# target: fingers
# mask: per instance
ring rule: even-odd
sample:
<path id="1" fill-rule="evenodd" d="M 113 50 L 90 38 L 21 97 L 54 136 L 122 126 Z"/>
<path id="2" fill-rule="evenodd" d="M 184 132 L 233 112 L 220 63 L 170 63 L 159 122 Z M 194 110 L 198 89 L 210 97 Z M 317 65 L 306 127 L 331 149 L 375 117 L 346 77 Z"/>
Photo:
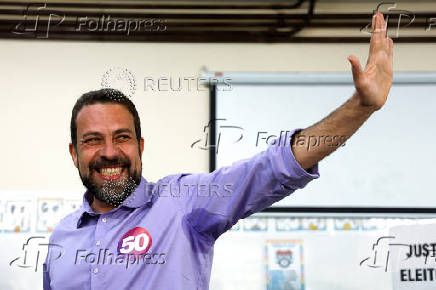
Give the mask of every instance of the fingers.
<path id="1" fill-rule="evenodd" d="M 373 52 L 378 49 L 385 44 L 386 36 L 387 23 L 385 21 L 382 14 L 381 13 L 377 13 L 373 16 L 372 21 L 372 30 L 370 48 L 370 52 Z"/>
<path id="2" fill-rule="evenodd" d="M 378 36 L 382 36 L 386 37 L 386 33 L 387 25 L 386 21 L 385 21 L 382 13 L 378 12 L 374 15 L 373 14 L 372 23 L 372 30 L 373 34 L 378 34 Z"/>
<path id="3" fill-rule="evenodd" d="M 373 15 L 372 20 L 371 26 L 371 30 L 374 34 L 374 32 L 376 28 L 376 17 L 378 13 L 377 13 Z"/>
<path id="4" fill-rule="evenodd" d="M 353 80 L 356 82 L 357 81 L 358 81 L 362 72 L 362 68 L 359 60 L 356 56 L 352 55 L 351 54 L 348 58 L 349 61 L 352 67 Z"/>
<path id="5" fill-rule="evenodd" d="M 387 40 L 388 40 L 388 44 L 389 50 L 388 49 L 389 55 L 391 58 L 393 55 L 393 41 L 392 39 L 388 37 Z"/>
<path id="6" fill-rule="evenodd" d="M 370 44 L 370 48 L 368 60 L 368 63 L 370 63 L 373 55 L 380 51 L 385 51 L 389 56 L 393 56 L 393 43 L 391 38 L 387 37 L 387 23 L 381 13 L 377 12 L 372 19 L 372 32 Z"/>

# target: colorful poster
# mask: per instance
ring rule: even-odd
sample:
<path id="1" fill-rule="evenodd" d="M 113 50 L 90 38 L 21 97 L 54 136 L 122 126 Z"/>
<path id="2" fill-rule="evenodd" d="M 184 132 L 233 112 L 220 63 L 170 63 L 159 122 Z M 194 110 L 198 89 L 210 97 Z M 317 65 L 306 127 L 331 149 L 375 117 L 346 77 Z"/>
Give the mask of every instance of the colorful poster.
<path id="1" fill-rule="evenodd" d="M 52 232 L 56 224 L 61 220 L 63 211 L 63 199 L 59 198 L 53 198 L 51 199 L 47 198 L 40 198 L 37 202 L 37 213 L 36 232 Z"/>
<path id="2" fill-rule="evenodd" d="M 304 230 L 326 230 L 327 228 L 327 223 L 325 218 L 305 218 L 301 219 L 301 229 Z"/>
<path id="3" fill-rule="evenodd" d="M 243 223 L 244 227 L 244 231 L 267 231 L 268 229 L 268 219 L 266 218 L 246 218 Z"/>
<path id="4" fill-rule="evenodd" d="M 300 230 L 301 228 L 301 220 L 297 218 L 276 218 L 276 230 L 279 231 L 289 231 Z"/>
<path id="5" fill-rule="evenodd" d="M 362 223 L 360 219 L 346 218 L 336 218 L 334 221 L 334 226 L 335 230 L 359 230 L 360 226 L 361 222 Z"/>
<path id="6" fill-rule="evenodd" d="M 15 200 L 11 201 L 6 201 L 6 210 L 4 215 L 3 226 L 6 232 L 26 232 L 30 231 L 31 223 L 31 212 L 33 208 L 32 206 L 33 204 L 31 200 Z"/>
<path id="7" fill-rule="evenodd" d="M 301 240 L 267 240 L 265 249 L 266 255 L 267 290 L 301 290 L 305 289 L 303 256 L 303 248 Z"/>

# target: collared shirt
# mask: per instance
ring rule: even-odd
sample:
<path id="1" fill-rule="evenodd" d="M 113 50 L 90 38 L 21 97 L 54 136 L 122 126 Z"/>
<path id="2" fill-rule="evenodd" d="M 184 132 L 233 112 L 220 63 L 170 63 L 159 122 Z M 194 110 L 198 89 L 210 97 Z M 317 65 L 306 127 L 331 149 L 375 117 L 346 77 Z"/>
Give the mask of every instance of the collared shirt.
<path id="1" fill-rule="evenodd" d="M 311 180 L 319 177 L 318 164 L 306 171 L 297 163 L 289 145 L 284 142 L 271 145 L 264 151 L 252 157 L 219 169 L 211 173 L 169 175 L 155 183 L 149 182 L 143 178 L 133 193 L 118 207 L 104 214 L 94 213 L 88 202 L 93 199 L 87 191 L 84 195 L 82 208 L 62 219 L 51 235 L 49 249 L 44 266 L 44 289 L 106 289 L 188 289 L 208 289 L 212 263 L 214 243 L 219 236 L 231 228 L 237 221 L 265 208 L 303 187 Z"/>

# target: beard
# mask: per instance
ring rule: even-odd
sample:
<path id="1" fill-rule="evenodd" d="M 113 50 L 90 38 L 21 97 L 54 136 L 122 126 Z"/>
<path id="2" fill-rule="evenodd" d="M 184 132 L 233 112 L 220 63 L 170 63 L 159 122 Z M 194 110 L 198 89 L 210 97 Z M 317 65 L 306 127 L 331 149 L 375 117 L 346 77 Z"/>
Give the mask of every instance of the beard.
<path id="1" fill-rule="evenodd" d="M 82 175 L 79 168 L 79 174 L 83 184 L 93 196 L 95 198 L 112 206 L 117 207 L 123 203 L 134 191 L 141 181 L 141 173 L 135 170 L 131 170 L 131 164 L 128 159 L 122 157 L 110 160 L 104 157 L 90 164 L 89 169 L 90 174 L 86 176 Z M 95 176 L 95 169 L 114 165 L 120 165 L 127 169 L 127 178 L 120 177 L 119 180 L 105 180 L 102 185 L 98 185 L 93 179 Z"/>

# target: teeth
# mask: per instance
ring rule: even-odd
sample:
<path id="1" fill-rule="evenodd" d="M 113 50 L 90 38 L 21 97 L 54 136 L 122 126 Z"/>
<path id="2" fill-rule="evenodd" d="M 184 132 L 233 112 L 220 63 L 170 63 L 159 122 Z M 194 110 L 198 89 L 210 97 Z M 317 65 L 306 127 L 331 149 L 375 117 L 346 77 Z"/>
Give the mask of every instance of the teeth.
<path id="1" fill-rule="evenodd" d="M 102 168 L 100 171 L 102 175 L 111 175 L 120 174 L 122 170 L 121 166 L 116 168 Z"/>

